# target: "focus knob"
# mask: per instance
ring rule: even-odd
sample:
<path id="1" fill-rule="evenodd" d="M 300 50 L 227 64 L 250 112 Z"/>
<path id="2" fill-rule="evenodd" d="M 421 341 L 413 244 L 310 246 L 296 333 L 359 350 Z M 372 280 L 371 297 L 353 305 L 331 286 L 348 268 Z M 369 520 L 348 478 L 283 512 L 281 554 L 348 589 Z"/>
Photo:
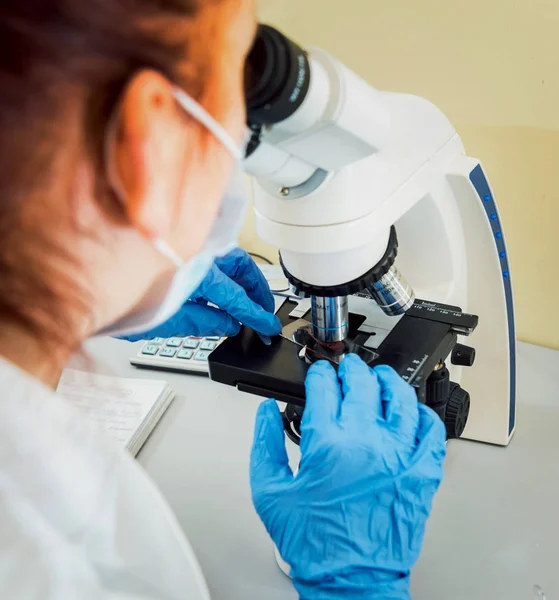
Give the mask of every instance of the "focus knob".
<path id="1" fill-rule="evenodd" d="M 476 356 L 476 352 L 474 348 L 464 345 L 460 344 L 456 344 L 452 352 L 451 361 L 453 365 L 458 366 L 470 367 L 474 365 L 475 360 Z"/>
<path id="2" fill-rule="evenodd" d="M 456 439 L 461 437 L 465 429 L 468 419 L 470 407 L 470 394 L 456 384 L 450 395 L 446 408 L 445 423 L 447 431 L 447 439 Z"/>

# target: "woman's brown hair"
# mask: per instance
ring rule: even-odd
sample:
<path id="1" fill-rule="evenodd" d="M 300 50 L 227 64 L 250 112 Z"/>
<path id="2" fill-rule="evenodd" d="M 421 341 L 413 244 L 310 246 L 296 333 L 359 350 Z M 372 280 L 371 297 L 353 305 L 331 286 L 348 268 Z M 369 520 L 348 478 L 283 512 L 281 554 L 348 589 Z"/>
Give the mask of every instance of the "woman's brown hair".
<path id="1" fill-rule="evenodd" d="M 220 0 L 3 0 L 0 4 L 0 328 L 9 322 L 45 338 L 55 335 L 63 338 L 71 323 L 70 316 L 55 313 L 61 293 L 75 303 L 85 302 L 78 286 L 60 265 L 68 262 L 53 245 L 53 229 L 71 214 L 68 204 L 75 195 L 59 172 L 72 172 L 72 153 L 60 153 L 59 149 L 73 144 L 87 148 L 96 173 L 96 198 L 112 219 L 123 219 L 117 203 L 104 177 L 103 148 L 107 124 L 122 91 L 132 75 L 143 69 L 156 70 L 178 83 L 199 101 L 204 97 L 212 68 L 211 31 L 201 29 L 197 21 L 201 11 L 213 9 Z M 54 205 L 43 201 L 47 194 L 59 197 L 55 216 L 44 213 Z"/>

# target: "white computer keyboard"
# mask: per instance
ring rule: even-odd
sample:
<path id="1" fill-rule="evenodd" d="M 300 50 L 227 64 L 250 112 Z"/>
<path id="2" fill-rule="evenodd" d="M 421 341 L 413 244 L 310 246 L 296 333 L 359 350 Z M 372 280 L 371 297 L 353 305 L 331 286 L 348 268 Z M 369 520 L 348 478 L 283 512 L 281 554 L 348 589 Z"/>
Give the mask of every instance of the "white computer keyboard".
<path id="1" fill-rule="evenodd" d="M 207 375 L 209 371 L 208 358 L 212 351 L 222 342 L 224 338 L 214 337 L 207 337 L 203 338 L 189 337 L 184 338 L 175 337 L 171 338 L 156 338 L 143 344 L 136 355 L 129 360 L 131 364 L 139 367 L 168 370 L 196 374 Z"/>

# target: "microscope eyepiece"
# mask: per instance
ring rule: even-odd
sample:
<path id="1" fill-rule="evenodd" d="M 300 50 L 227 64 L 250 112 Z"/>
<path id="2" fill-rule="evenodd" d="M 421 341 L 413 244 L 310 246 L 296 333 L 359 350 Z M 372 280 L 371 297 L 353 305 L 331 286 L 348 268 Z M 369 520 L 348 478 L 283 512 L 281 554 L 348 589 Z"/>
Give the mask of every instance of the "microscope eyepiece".
<path id="1" fill-rule="evenodd" d="M 306 52 L 280 32 L 270 26 L 260 25 L 252 48 L 248 56 L 245 67 L 245 92 L 248 115 L 248 123 L 252 128 L 276 124 L 290 117 L 304 102 L 310 86 L 310 66 Z"/>

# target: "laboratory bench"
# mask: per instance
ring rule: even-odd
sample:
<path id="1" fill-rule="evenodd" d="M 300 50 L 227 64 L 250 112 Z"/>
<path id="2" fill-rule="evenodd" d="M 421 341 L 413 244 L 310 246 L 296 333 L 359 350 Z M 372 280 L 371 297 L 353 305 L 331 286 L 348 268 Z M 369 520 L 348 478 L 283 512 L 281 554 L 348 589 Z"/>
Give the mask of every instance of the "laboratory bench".
<path id="1" fill-rule="evenodd" d="M 450 441 L 445 466 L 445 477 L 430 519 L 421 559 L 412 574 L 412 597 L 416 600 L 542 600 L 541 589 L 548 600 L 559 599 L 559 571 L 557 567 L 559 472 L 555 462 L 559 453 L 559 352 L 521 343 L 518 347 L 518 413 L 516 433 L 508 449 L 465 441 Z M 119 340 L 99 339 L 89 343 L 87 349 L 97 372 L 120 376 L 168 380 L 178 396 L 138 457 L 174 510 L 201 563 L 214 600 L 296 600 L 297 595 L 276 564 L 271 543 L 252 506 L 249 485 L 249 456 L 256 410 L 261 400 L 201 377 L 134 369 L 127 361 L 138 349 L 133 345 Z"/>

